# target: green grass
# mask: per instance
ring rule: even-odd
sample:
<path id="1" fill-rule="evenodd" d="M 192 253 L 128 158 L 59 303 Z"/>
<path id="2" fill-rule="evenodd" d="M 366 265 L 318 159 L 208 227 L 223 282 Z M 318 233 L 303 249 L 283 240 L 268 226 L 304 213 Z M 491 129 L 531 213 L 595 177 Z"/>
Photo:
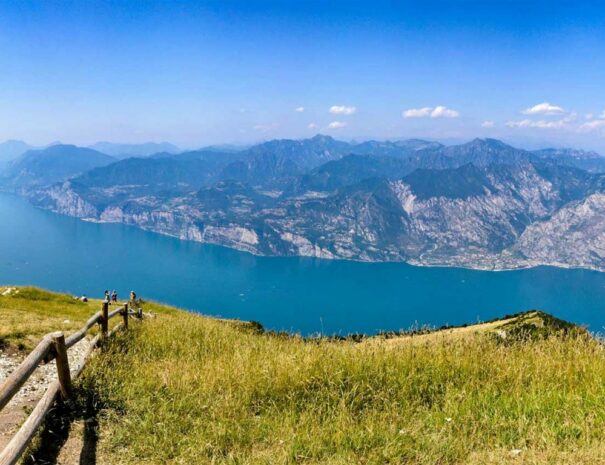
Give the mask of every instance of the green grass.
<path id="1" fill-rule="evenodd" d="M 341 341 L 313 340 L 260 333 L 250 326 L 229 323 L 154 307 L 159 314 L 113 342 L 109 351 L 95 361 L 86 374 L 85 385 L 107 407 L 101 421 L 100 457 L 107 463 L 320 464 L 481 464 L 520 460 L 524 463 L 603 463 L 605 456 L 605 355 L 601 346 L 582 331 L 546 333 L 540 329 L 546 324 L 539 314 L 521 320 L 531 336 L 504 344 L 490 332 L 465 333 L 464 337 L 433 338 L 419 344 L 391 344 L 392 340 Z"/>
<path id="2" fill-rule="evenodd" d="M 315 340 L 264 333 L 253 325 L 201 317 L 154 304 L 146 304 L 145 309 L 158 315 L 141 323 L 132 321 L 130 333 L 118 335 L 90 364 L 79 384 L 79 393 L 101 407 L 99 423 L 98 463 L 125 464 L 445 464 L 470 465 L 512 463 L 535 464 L 605 464 L 605 350 L 589 335 L 539 313 L 518 316 L 514 320 L 472 328 L 451 329 L 426 335 L 339 341 L 323 339 Z M 496 331 L 507 331 L 506 339 L 496 335 Z"/>

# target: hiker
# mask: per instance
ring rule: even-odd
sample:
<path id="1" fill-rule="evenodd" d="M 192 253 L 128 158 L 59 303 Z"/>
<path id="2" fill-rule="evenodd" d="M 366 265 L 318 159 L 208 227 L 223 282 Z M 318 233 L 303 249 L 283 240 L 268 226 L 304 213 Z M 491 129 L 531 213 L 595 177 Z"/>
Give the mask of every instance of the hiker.
<path id="1" fill-rule="evenodd" d="M 104 302 L 109 304 L 110 302 L 110 295 L 108 290 L 105 290 L 104 293 Z"/>
<path id="2" fill-rule="evenodd" d="M 129 308 L 136 312 L 138 318 L 142 318 L 143 314 L 142 308 L 140 308 L 140 301 L 138 301 L 136 293 L 133 291 L 131 291 L 130 294 L 129 304 Z"/>
<path id="3" fill-rule="evenodd" d="M 117 293 L 114 289 L 111 295 L 111 300 L 113 303 L 117 303 L 118 297 Z"/>

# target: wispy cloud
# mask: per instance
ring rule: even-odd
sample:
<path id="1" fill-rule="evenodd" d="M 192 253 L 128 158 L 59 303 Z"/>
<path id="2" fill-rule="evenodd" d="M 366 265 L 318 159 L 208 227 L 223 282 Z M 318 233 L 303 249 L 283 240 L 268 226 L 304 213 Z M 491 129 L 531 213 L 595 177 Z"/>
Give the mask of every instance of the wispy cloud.
<path id="1" fill-rule="evenodd" d="M 338 129 L 343 128 L 347 126 L 347 123 L 345 122 L 338 121 L 334 121 L 330 123 L 329 123 L 327 127 L 329 129 Z"/>
<path id="2" fill-rule="evenodd" d="M 554 120 L 547 120 L 541 119 L 539 120 L 525 119 L 517 121 L 507 121 L 506 126 L 510 128 L 527 128 L 550 129 L 557 129 L 568 128 L 573 122 L 577 120 L 577 114 L 573 112 L 562 118 Z"/>
<path id="3" fill-rule="evenodd" d="M 435 118 L 457 118 L 460 114 L 458 111 L 450 109 L 444 106 L 440 105 L 435 107 L 425 107 L 421 108 L 404 110 L 401 115 L 405 118 L 424 118 L 428 117 Z"/>
<path id="4" fill-rule="evenodd" d="M 335 105 L 330 107 L 329 112 L 333 114 L 347 115 L 351 115 L 357 112 L 357 108 L 354 106 Z"/>
<path id="5" fill-rule="evenodd" d="M 261 132 L 268 132 L 279 127 L 279 123 L 271 123 L 267 124 L 258 124 L 253 127 L 254 130 Z"/>
<path id="6" fill-rule="evenodd" d="M 526 115 L 560 115 L 565 113 L 565 111 L 562 107 L 555 105 L 548 103 L 550 102 L 545 102 L 533 106 L 524 110 L 522 113 Z"/>
<path id="7" fill-rule="evenodd" d="M 541 120 L 535 120 L 526 119 L 518 121 L 508 121 L 506 124 L 507 127 L 512 128 L 530 128 L 551 129 L 555 129 L 564 127 L 566 123 L 562 120 L 551 121 Z"/>
<path id="8" fill-rule="evenodd" d="M 605 111 L 595 118 L 594 115 L 591 115 L 591 118 L 586 117 L 588 121 L 585 122 L 579 126 L 578 131 L 583 133 L 596 131 L 597 130 L 604 130 L 603 132 L 605 135 Z"/>
<path id="9" fill-rule="evenodd" d="M 298 107 L 294 110 L 297 112 L 301 113 L 305 111 L 305 107 L 301 106 L 299 107 Z"/>
<path id="10" fill-rule="evenodd" d="M 579 128 L 580 133 L 581 132 L 591 132 L 600 129 L 605 129 L 605 119 L 596 119 L 591 121 L 583 123 Z"/>
<path id="11" fill-rule="evenodd" d="M 308 124 L 307 128 L 312 130 L 320 128 L 319 127 L 319 125 L 313 122 L 312 122 Z"/>
<path id="12" fill-rule="evenodd" d="M 486 128 L 494 128 L 495 126 L 495 122 L 490 120 L 486 120 L 481 123 L 481 127 Z"/>

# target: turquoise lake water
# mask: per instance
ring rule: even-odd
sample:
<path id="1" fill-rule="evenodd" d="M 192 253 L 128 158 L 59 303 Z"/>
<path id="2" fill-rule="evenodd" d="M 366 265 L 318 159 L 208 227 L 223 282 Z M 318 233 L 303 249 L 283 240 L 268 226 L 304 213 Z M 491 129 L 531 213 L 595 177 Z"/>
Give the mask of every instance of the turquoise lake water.
<path id="1" fill-rule="evenodd" d="M 375 333 L 381 330 L 407 329 L 416 325 L 451 325 L 488 319 L 529 309 L 539 308 L 571 321 L 587 325 L 595 332 L 602 332 L 605 325 L 605 273 L 583 270 L 568 270 L 545 267 L 519 271 L 489 272 L 450 268 L 425 268 L 396 263 L 380 263 L 374 264 L 301 258 L 258 257 L 221 247 L 183 241 L 116 224 L 94 224 L 36 209 L 21 198 L 0 194 L 0 284 L 29 284 L 80 295 L 100 297 L 105 289 L 115 289 L 124 297 L 132 288 L 141 296 L 211 315 L 257 321 L 271 329 L 313 334 Z"/>

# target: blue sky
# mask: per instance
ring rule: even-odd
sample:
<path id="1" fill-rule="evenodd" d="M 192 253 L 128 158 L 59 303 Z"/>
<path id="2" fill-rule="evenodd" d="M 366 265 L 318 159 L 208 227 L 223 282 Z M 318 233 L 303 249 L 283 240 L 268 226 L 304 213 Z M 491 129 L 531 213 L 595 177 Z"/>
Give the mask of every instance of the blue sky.
<path id="1" fill-rule="evenodd" d="M 278 137 L 307 137 L 319 132 L 345 139 L 424 137 L 452 141 L 481 137 L 498 137 L 522 146 L 569 145 L 605 152 L 605 6 L 590 2 L 442 1 L 395 2 L 293 1 L 152 2 L 142 1 L 33 2 L 0 0 L 0 139 L 17 138 L 40 145 L 56 140 L 87 145 L 101 139 L 121 142 L 170 141 L 187 148 L 217 143 L 247 143 Z"/>

